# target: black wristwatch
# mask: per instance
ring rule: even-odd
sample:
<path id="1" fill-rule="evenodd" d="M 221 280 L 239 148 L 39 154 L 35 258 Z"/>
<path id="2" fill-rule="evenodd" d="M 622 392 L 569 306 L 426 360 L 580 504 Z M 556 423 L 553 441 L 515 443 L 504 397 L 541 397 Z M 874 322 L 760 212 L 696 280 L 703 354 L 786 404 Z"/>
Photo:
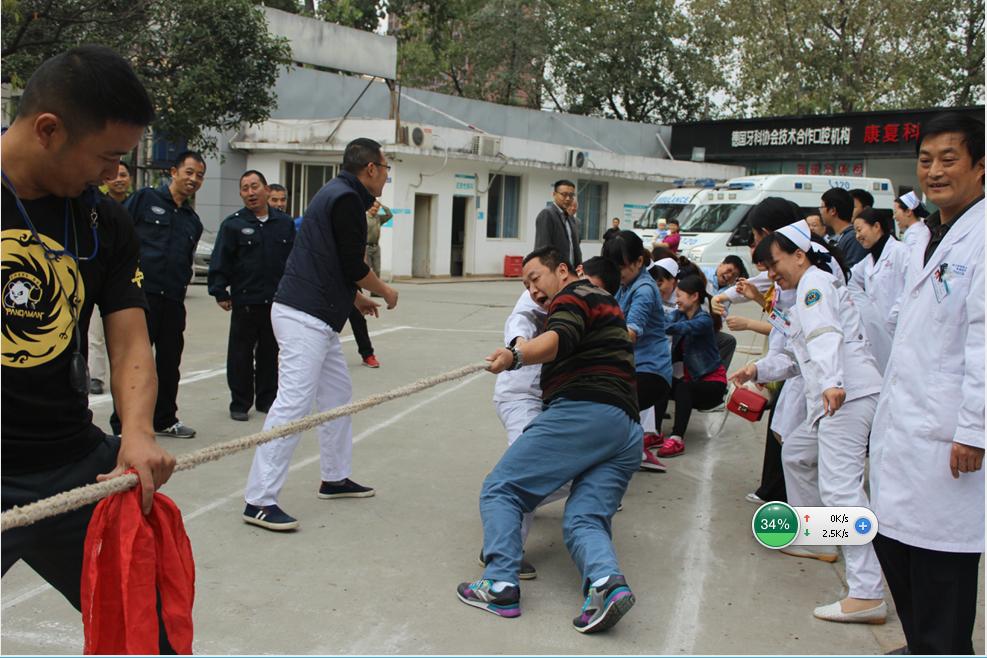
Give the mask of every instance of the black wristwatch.
<path id="1" fill-rule="evenodd" d="M 513 358 L 512 365 L 507 369 L 511 370 L 515 370 L 520 369 L 523 365 L 522 356 L 519 349 L 514 345 L 510 345 L 506 347 L 512 354 Z"/>

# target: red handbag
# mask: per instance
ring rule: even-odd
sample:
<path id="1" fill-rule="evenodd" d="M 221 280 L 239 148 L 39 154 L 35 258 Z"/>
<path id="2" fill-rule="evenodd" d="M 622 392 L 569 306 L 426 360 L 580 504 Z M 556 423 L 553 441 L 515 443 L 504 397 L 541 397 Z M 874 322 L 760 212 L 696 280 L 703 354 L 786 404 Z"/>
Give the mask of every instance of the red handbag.
<path id="1" fill-rule="evenodd" d="M 768 404 L 768 399 L 755 391 L 745 387 L 737 387 L 733 391 L 728 401 L 727 406 L 727 410 L 749 421 L 755 422 L 761 419 Z"/>

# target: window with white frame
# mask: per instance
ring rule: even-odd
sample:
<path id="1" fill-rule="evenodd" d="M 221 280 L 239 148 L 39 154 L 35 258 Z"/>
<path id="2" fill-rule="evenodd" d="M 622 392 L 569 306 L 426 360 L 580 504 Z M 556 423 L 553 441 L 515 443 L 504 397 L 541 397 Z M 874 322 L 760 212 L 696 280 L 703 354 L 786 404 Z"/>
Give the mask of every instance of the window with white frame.
<path id="1" fill-rule="evenodd" d="M 580 228 L 580 241 L 599 241 L 601 237 L 606 218 L 608 190 L 608 183 L 599 181 L 579 180 L 577 189 L 578 207 L 576 215 Z"/>
<path id="2" fill-rule="evenodd" d="M 490 174 L 489 179 L 487 210 L 487 229 L 486 234 L 488 238 L 518 238 L 521 183 L 521 177 L 501 174 Z"/>
<path id="3" fill-rule="evenodd" d="M 284 162 L 285 175 L 283 184 L 287 190 L 288 198 L 288 212 L 293 218 L 303 215 L 306 207 L 318 191 L 330 180 L 335 177 L 338 165 L 330 164 L 312 164 L 292 162 Z"/>

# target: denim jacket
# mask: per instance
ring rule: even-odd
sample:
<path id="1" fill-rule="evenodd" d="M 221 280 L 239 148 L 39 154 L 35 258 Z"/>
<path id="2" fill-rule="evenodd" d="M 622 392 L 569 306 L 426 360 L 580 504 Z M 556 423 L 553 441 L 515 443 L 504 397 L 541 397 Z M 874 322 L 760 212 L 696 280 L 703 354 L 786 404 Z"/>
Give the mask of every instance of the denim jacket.
<path id="1" fill-rule="evenodd" d="M 705 309 L 699 308 L 691 320 L 680 309 L 673 312 L 665 331 L 672 336 L 672 355 L 682 344 L 682 355 L 685 368 L 693 380 L 698 380 L 716 370 L 721 364 L 720 354 L 717 347 L 713 319 Z"/>
<path id="2" fill-rule="evenodd" d="M 665 316 L 658 287 L 648 271 L 642 268 L 638 276 L 626 286 L 621 286 L 617 293 L 616 298 L 624 315 L 628 329 L 633 330 L 638 337 L 634 345 L 635 371 L 659 375 L 670 384 L 672 376 L 671 361 L 668 339 L 665 333 Z"/>

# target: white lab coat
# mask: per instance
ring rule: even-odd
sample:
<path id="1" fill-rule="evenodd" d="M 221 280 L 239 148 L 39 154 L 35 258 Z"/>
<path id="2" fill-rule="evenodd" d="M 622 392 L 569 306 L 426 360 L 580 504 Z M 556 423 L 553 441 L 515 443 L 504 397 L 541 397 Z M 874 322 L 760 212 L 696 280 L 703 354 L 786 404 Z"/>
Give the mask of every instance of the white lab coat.
<path id="1" fill-rule="evenodd" d="M 947 552 L 983 552 L 985 544 L 984 469 L 952 478 L 949 462 L 953 442 L 983 448 L 985 400 L 984 265 L 984 202 L 983 198 L 956 220 L 926 265 L 923 261 L 930 235 L 926 232 L 912 250 L 891 354 L 871 436 L 871 498 L 881 534 L 911 546 Z M 950 293 L 938 302 L 934 276 L 944 270 Z"/>
<path id="2" fill-rule="evenodd" d="M 887 241 L 877 262 L 869 255 L 854 266 L 847 286 L 852 298 L 860 313 L 866 335 L 880 372 L 884 373 L 890 353 L 893 333 L 889 320 L 891 312 L 903 291 L 910 248 L 891 237 Z"/>
<path id="3" fill-rule="evenodd" d="M 541 400 L 543 394 L 540 385 L 541 364 L 523 366 L 521 369 L 503 371 L 497 375 L 493 399 L 494 403 L 522 400 Z M 506 345 L 516 338 L 521 337 L 528 341 L 541 333 L 547 313 L 531 298 L 528 292 L 524 291 L 518 299 L 511 313 L 505 322 L 504 335 L 504 344 Z"/>
<path id="4" fill-rule="evenodd" d="M 922 241 L 924 245 L 927 245 L 931 235 L 929 230 L 923 220 L 916 222 L 907 228 L 902 236 L 901 240 L 906 246 L 910 248 L 914 247 L 917 242 Z"/>
<path id="5" fill-rule="evenodd" d="M 787 379 L 801 372 L 805 381 L 806 409 L 806 423 L 813 424 L 824 415 L 823 391 L 829 388 L 843 388 L 849 401 L 877 393 L 881 390 L 881 377 L 865 337 L 859 314 L 851 301 L 846 286 L 840 286 L 833 275 L 812 266 L 803 275 L 797 287 L 795 305 L 787 312 L 791 323 L 785 351 L 771 353 L 757 362 L 757 379 L 762 382 Z"/>

